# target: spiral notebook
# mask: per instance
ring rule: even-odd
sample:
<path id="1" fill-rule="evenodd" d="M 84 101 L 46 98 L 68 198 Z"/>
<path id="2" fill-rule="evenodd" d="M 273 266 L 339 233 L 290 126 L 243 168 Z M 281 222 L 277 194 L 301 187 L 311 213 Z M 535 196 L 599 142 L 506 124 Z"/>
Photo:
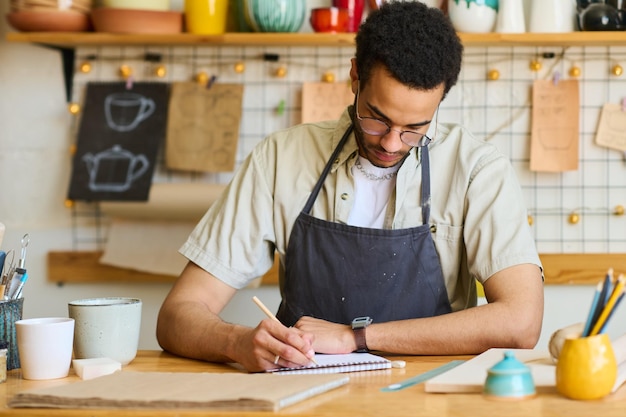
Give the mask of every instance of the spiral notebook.
<path id="1" fill-rule="evenodd" d="M 352 353 L 348 354 L 316 354 L 315 357 L 316 364 L 312 363 L 306 367 L 290 368 L 280 368 L 267 371 L 276 374 L 325 374 L 377 370 L 391 368 L 391 361 L 380 356 L 369 353 Z"/>

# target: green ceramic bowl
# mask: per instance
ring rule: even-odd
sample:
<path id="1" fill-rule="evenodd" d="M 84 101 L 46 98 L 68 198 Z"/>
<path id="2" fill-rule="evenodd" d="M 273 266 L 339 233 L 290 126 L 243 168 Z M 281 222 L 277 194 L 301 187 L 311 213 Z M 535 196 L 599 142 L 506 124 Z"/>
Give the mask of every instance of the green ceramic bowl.
<path id="1" fill-rule="evenodd" d="M 303 24 L 306 12 L 306 0 L 243 0 L 246 20 L 255 32 L 298 32 Z"/>

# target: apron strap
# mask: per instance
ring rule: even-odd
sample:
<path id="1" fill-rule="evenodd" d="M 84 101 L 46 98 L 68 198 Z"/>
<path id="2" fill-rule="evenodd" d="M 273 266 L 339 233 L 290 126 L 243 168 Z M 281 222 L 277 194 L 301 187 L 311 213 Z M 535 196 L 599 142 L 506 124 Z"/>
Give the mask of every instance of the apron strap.
<path id="1" fill-rule="evenodd" d="M 428 224 L 430 216 L 430 205 L 431 201 L 430 184 L 429 154 L 427 145 L 420 148 L 422 172 L 421 203 L 422 209 L 422 219 L 423 224 Z M 353 123 L 344 133 L 342 138 L 329 159 L 324 169 L 310 195 L 302 211 L 306 214 L 310 214 L 314 203 L 333 164 L 353 130 Z"/>
<path id="2" fill-rule="evenodd" d="M 353 124 L 351 124 L 348 129 L 344 133 L 342 138 L 328 161 L 311 194 L 308 199 L 302 211 L 306 214 L 310 214 L 314 203 L 320 191 L 327 176 L 330 171 L 335 160 L 341 151 L 345 143 L 353 130 Z"/>
<path id="3" fill-rule="evenodd" d="M 429 156 L 428 148 L 427 146 L 420 147 L 422 170 L 421 202 L 422 210 L 422 224 L 429 224 L 430 208 L 431 201 L 430 184 Z"/>

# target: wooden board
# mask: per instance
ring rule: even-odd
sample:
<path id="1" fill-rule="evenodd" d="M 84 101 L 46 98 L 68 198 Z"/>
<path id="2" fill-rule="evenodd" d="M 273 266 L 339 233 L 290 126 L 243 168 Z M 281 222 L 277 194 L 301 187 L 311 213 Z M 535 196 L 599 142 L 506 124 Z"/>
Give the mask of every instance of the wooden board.
<path id="1" fill-rule="evenodd" d="M 163 283 L 174 282 L 177 277 L 172 275 L 153 274 L 134 270 L 110 266 L 98 263 L 103 251 L 53 251 L 48 253 L 47 260 L 47 281 L 58 283 L 102 283 L 106 282 L 117 283 Z M 279 264 L 277 256 L 273 267 L 263 276 L 262 285 L 278 285 L 278 272 Z"/>
<path id="2" fill-rule="evenodd" d="M 481 393 L 487 376 L 487 371 L 493 366 L 504 358 L 504 352 L 509 351 L 514 352 L 516 359 L 528 365 L 532 373 L 533 381 L 538 392 L 555 391 L 555 365 L 552 361 L 548 352 L 530 349 L 508 349 L 492 348 L 470 360 L 444 373 L 434 377 L 425 382 L 424 387 L 425 392 L 442 393 Z"/>
<path id="3" fill-rule="evenodd" d="M 540 258 L 544 267 L 545 283 L 551 285 L 576 284 L 595 285 L 605 276 L 608 269 L 613 267 L 616 277 L 619 274 L 626 274 L 626 254 L 541 254 Z"/>
<path id="4" fill-rule="evenodd" d="M 99 251 L 54 251 L 48 253 L 48 281 L 57 283 L 72 282 L 76 283 L 117 282 L 175 282 L 176 276 L 162 275 L 147 273 L 104 265 L 98 262 L 103 253 Z M 608 268 L 613 268 L 617 277 L 619 273 L 626 274 L 626 254 L 543 254 L 539 256 L 544 265 L 545 285 L 596 285 L 604 276 Z M 262 285 L 277 285 L 279 265 L 277 256 L 271 270 L 263 276 Z"/>

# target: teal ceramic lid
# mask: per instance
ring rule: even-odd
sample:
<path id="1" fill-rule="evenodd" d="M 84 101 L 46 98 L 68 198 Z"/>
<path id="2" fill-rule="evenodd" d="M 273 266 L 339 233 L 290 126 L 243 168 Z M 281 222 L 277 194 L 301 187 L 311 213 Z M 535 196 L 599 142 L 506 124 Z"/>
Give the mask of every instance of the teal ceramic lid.
<path id="1" fill-rule="evenodd" d="M 506 351 L 504 354 L 504 358 L 487 371 L 491 373 L 506 374 L 511 374 L 526 373 L 530 372 L 530 368 L 526 365 L 517 359 L 513 351 Z"/>
<path id="2" fill-rule="evenodd" d="M 530 368 L 515 358 L 514 351 L 504 351 L 504 358 L 489 369 L 483 390 L 486 395 L 493 398 L 514 399 L 523 399 L 535 396 L 536 392 Z"/>

